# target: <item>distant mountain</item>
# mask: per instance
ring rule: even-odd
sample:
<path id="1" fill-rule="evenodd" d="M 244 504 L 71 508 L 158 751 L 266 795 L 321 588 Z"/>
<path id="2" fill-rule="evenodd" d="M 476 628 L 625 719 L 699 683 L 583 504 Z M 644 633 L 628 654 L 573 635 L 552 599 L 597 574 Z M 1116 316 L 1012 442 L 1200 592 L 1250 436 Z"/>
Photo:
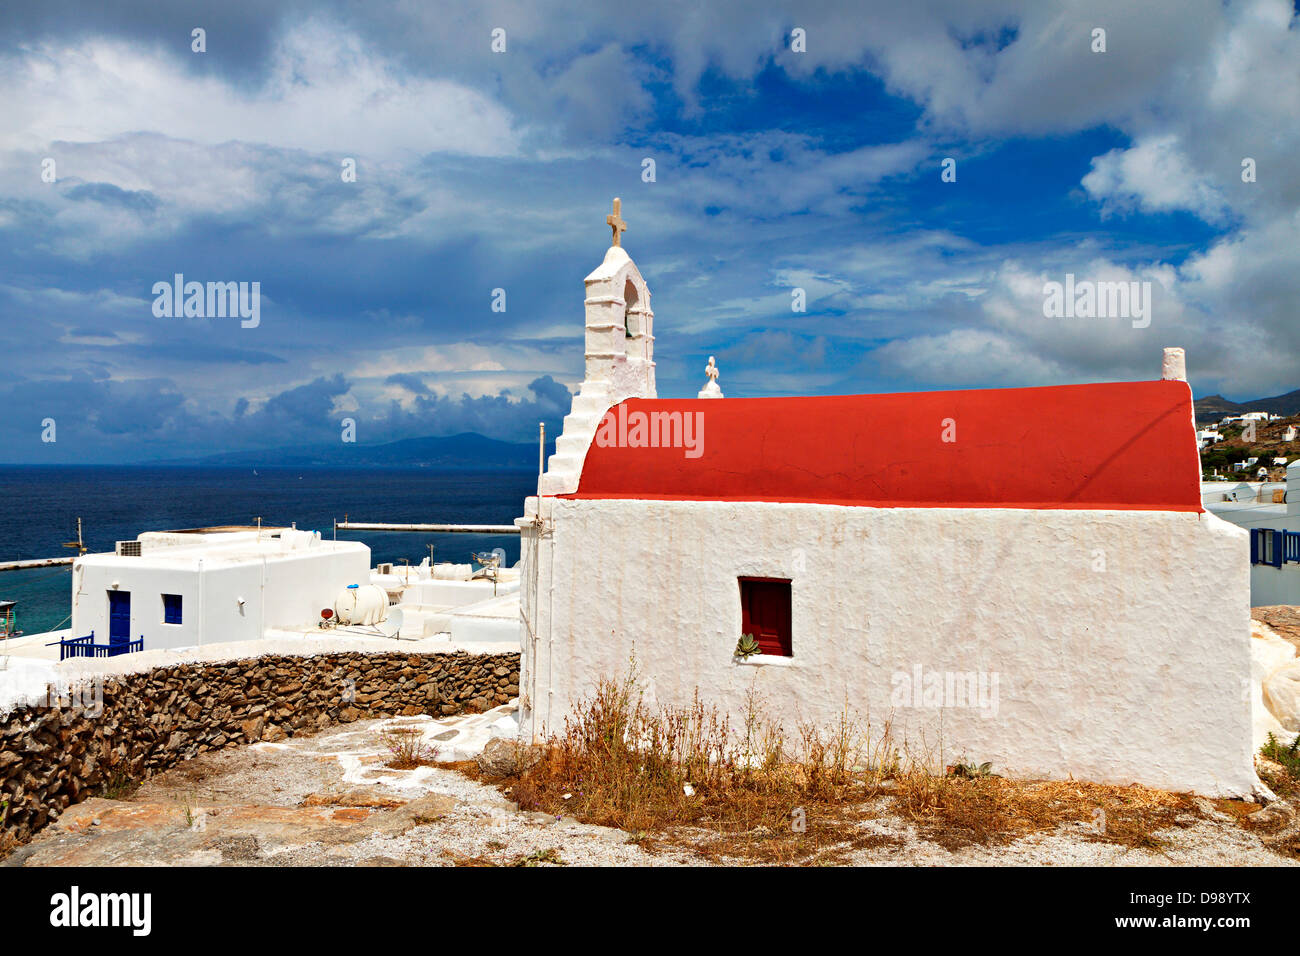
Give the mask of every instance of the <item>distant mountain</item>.
<path id="1" fill-rule="evenodd" d="M 1300 414 L 1300 388 L 1283 395 L 1240 403 L 1230 401 L 1217 394 L 1199 399 L 1194 402 L 1195 417 L 1198 422 L 1208 422 L 1217 421 L 1226 416 L 1239 415 L 1245 412 L 1258 411 L 1285 416 Z"/>
<path id="2" fill-rule="evenodd" d="M 352 467 L 416 467 L 446 470 L 529 470 L 538 467 L 538 448 L 536 444 L 503 442 L 475 433 L 463 433 L 455 436 L 414 438 L 373 445 L 338 443 L 224 453 L 194 458 L 157 461 L 152 464 L 180 466 L 206 465 L 256 468 L 341 466 Z M 554 451 L 554 442 L 548 442 L 547 456 Z"/>

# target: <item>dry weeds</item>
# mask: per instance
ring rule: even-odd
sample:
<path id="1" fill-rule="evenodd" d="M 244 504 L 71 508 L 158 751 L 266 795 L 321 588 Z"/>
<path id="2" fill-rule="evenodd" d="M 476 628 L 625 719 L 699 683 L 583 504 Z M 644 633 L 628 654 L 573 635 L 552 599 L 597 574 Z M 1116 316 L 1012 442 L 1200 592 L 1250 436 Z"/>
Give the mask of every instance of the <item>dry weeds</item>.
<path id="1" fill-rule="evenodd" d="M 383 734 L 382 741 L 391 758 L 384 765 L 391 769 L 408 770 L 423 766 L 433 766 L 438 752 L 437 748 L 424 743 L 421 729 L 417 727 L 398 726 L 390 729 Z"/>
<path id="2" fill-rule="evenodd" d="M 920 837 L 953 851 L 970 845 L 1000 845 L 1067 826 L 1092 841 L 1156 850 L 1167 845 L 1160 831 L 1189 826 L 1205 816 L 1192 796 L 1132 786 L 1110 786 L 1072 781 L 1027 781 L 1006 779 L 974 766 L 943 767 L 928 755 L 910 756 L 894 745 L 890 721 L 875 729 L 846 708 L 831 729 L 801 723 L 792 734 L 766 715 L 762 700 L 751 688 L 738 727 L 696 697 L 689 706 L 649 708 L 636 689 L 635 663 L 624 679 L 602 679 L 593 695 L 576 706 L 562 733 L 550 739 L 541 762 L 520 776 L 484 781 L 499 785 L 523 810 L 570 816 L 582 822 L 622 828 L 643 848 L 683 847 L 707 860 L 812 865 L 842 863 L 861 850 L 888 850 L 904 843 L 903 838 L 867 821 L 902 818 Z M 456 768 L 482 780 L 473 765 Z"/>
<path id="3" fill-rule="evenodd" d="M 898 796 L 892 808 L 916 824 L 922 836 L 951 850 L 972 844 L 1003 845 L 1033 834 L 1054 832 L 1063 825 L 1076 824 L 1088 840 L 1156 850 L 1167 844 L 1157 831 L 1188 826 L 1204 816 L 1190 795 L 1149 789 L 1138 785 L 1112 786 L 1073 781 L 1019 781 L 994 776 L 969 778 L 931 774 L 921 767 L 898 775 Z"/>

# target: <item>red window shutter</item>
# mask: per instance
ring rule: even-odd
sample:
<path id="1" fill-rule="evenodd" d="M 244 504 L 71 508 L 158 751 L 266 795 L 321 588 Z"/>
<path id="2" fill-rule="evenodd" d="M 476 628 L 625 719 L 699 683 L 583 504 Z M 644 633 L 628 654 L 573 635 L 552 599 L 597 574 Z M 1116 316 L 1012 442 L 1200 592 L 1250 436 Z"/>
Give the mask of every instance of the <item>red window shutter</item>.
<path id="1" fill-rule="evenodd" d="M 742 614 L 742 633 L 752 634 L 764 654 L 783 656 L 792 656 L 792 639 L 791 586 L 788 580 L 740 578 Z"/>

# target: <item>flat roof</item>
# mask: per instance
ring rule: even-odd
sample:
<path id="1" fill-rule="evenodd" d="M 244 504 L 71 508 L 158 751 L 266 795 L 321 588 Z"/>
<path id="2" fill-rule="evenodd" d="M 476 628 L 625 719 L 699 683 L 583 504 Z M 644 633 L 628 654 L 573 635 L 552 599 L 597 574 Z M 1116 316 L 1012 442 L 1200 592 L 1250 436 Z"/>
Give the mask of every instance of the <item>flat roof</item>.
<path id="1" fill-rule="evenodd" d="M 202 560 L 208 568 L 266 561 L 274 562 L 317 559 L 349 551 L 369 551 L 368 546 L 361 542 L 318 539 L 309 547 L 286 547 L 282 538 L 265 537 L 260 540 L 238 539 L 227 541 L 197 539 L 192 543 L 163 545 L 155 547 L 146 546 L 140 555 L 120 555 L 113 552 L 96 552 L 76 558 L 77 564 L 89 567 L 113 566 L 123 568 L 193 568 Z"/>
<path id="2" fill-rule="evenodd" d="M 221 525 L 193 528 L 167 529 L 143 533 L 162 534 L 190 534 L 213 533 L 242 532 L 275 532 L 287 530 L 294 530 L 287 526 L 267 525 L 260 526 L 254 525 Z"/>
<path id="3" fill-rule="evenodd" d="M 1283 503 L 1260 503 L 1252 499 L 1244 501 L 1221 501 L 1207 502 L 1205 506 L 1207 510 L 1215 513 L 1228 512 L 1255 512 L 1261 515 L 1285 516 L 1287 512 L 1287 505 Z"/>

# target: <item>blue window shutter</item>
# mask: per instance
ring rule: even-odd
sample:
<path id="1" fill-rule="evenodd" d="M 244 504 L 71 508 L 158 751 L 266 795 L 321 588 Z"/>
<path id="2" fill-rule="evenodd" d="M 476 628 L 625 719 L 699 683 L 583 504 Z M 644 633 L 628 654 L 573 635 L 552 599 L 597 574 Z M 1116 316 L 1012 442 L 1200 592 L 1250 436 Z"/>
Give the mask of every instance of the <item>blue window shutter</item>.
<path id="1" fill-rule="evenodd" d="M 1251 564 L 1255 565 L 1259 563 L 1259 529 L 1250 529 L 1250 548 Z"/>
<path id="2" fill-rule="evenodd" d="M 1284 557 L 1283 532 L 1279 530 L 1271 531 L 1274 549 L 1272 557 L 1272 565 L 1276 568 L 1282 567 Z"/>

